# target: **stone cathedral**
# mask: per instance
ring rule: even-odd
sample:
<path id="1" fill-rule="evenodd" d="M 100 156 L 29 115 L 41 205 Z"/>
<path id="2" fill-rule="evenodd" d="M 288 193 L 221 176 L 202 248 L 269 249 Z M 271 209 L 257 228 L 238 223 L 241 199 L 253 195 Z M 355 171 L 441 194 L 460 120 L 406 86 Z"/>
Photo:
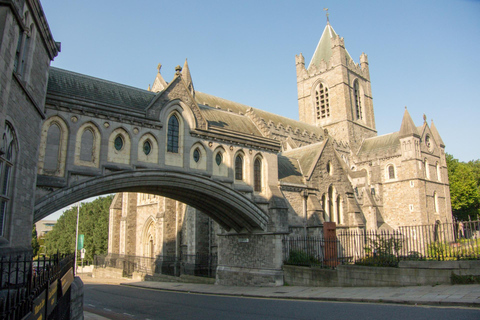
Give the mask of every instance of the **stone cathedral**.
<path id="1" fill-rule="evenodd" d="M 183 68 L 177 68 L 177 75 L 192 94 L 201 114 L 218 138 L 214 142 L 206 140 L 201 147 L 187 142 L 192 136 L 187 132 L 178 141 L 174 131 L 186 123 L 179 114 L 168 119 L 169 138 L 165 152 L 165 163 L 190 168 L 191 172 L 216 176 L 224 183 L 266 207 L 272 206 L 271 194 L 283 201 L 288 213 L 283 222 L 287 234 L 302 235 L 306 232 L 311 235 L 322 235 L 323 222 L 335 222 L 337 231 L 354 229 L 389 230 L 404 226 L 451 222 L 451 207 L 444 144 L 433 122 L 429 125 L 425 116 L 420 126 L 415 124 L 405 107 L 403 119 L 391 125 L 393 133 L 377 136 L 367 54 L 363 53 L 356 64 L 346 49 L 344 42 L 328 21 L 308 66 L 302 54 L 295 56 L 300 121 L 290 119 L 204 93 L 195 90 L 187 62 Z M 217 254 L 218 235 L 226 231 L 205 213 L 178 201 L 156 195 L 127 192 L 116 194 L 110 209 L 109 253 L 163 259 L 185 255 L 197 260 L 199 256 Z M 159 66 L 157 75 L 148 92 L 159 94 L 171 85 L 161 75 Z M 172 150 L 191 158 L 188 164 L 174 158 Z M 252 148 L 252 137 L 263 144 L 262 148 Z M 234 145 L 228 142 L 232 136 L 242 141 Z M 275 143 L 280 147 L 264 147 Z M 207 160 L 206 152 L 212 152 Z"/>

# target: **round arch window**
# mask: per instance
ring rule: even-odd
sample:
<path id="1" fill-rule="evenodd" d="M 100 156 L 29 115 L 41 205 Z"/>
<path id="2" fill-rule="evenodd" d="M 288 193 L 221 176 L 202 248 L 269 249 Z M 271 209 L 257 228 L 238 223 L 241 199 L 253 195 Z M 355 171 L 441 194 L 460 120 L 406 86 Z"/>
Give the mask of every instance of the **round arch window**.
<path id="1" fill-rule="evenodd" d="M 221 152 L 218 152 L 216 155 L 215 160 L 217 165 L 220 166 L 222 162 L 223 158 L 222 160 L 222 156 Z"/>
<path id="2" fill-rule="evenodd" d="M 144 155 L 148 155 L 150 154 L 152 149 L 152 144 L 151 146 L 150 140 L 149 142 L 148 140 L 144 142 L 143 147 L 143 152 L 146 154 Z"/>
<path id="3" fill-rule="evenodd" d="M 122 149 L 124 145 L 124 142 L 122 137 L 123 136 L 119 135 L 115 138 L 114 142 L 114 146 L 117 151 L 123 150 Z"/>
<path id="4" fill-rule="evenodd" d="M 193 157 L 194 161 L 198 163 L 200 159 L 201 154 L 200 153 L 199 149 L 197 148 L 196 148 L 193 153 Z"/>

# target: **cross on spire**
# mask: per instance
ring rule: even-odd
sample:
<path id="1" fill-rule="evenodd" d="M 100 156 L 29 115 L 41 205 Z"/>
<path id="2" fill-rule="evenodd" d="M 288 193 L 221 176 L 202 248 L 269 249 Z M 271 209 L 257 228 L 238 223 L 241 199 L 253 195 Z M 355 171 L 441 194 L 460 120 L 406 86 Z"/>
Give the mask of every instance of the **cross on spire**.
<path id="1" fill-rule="evenodd" d="M 327 8 L 322 9 L 325 11 L 326 11 L 327 23 L 329 23 L 329 14 L 328 10 L 330 9 Z"/>

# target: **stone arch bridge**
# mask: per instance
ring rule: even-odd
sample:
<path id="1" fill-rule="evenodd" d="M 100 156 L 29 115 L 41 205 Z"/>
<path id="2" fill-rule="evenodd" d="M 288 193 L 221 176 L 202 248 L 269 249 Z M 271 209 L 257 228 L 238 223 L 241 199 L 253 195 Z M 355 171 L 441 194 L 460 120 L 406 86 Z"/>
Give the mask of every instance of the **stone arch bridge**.
<path id="1" fill-rule="evenodd" d="M 46 102 L 46 119 L 43 124 L 39 152 L 34 220 L 38 221 L 57 210 L 88 197 L 123 191 L 152 193 L 178 200 L 200 210 L 217 222 L 226 230 L 219 241 L 218 248 L 219 257 L 216 282 L 223 283 L 282 285 L 283 281 L 281 236 L 288 231 L 287 206 L 279 189 L 277 155 L 281 148 L 280 142 L 263 134 L 245 106 L 194 91 L 187 65 L 182 69 L 178 68 L 173 80 L 167 84 L 158 73 L 154 86 L 156 92 L 138 89 L 51 67 Z"/>

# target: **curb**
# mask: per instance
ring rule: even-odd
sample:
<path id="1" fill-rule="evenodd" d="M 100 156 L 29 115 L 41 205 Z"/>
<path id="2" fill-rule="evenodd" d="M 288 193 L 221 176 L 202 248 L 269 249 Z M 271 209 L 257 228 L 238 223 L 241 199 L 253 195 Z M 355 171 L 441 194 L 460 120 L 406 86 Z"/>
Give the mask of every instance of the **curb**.
<path id="1" fill-rule="evenodd" d="M 125 286 L 141 288 L 153 290 L 174 292 L 181 293 L 212 295 L 235 297 L 253 298 L 297 300 L 327 302 L 341 302 L 364 303 L 391 304 L 417 306 L 434 306 L 457 307 L 465 307 L 479 309 L 480 307 L 480 300 L 478 303 L 457 301 L 429 301 L 407 300 L 399 300 L 388 298 L 379 299 L 371 298 L 351 298 L 329 297 L 304 297 L 288 295 L 287 296 L 251 294 L 244 294 L 246 293 L 239 294 L 219 292 L 208 292 L 192 289 L 179 289 L 154 287 L 128 283 L 120 283 L 120 285 Z"/>

